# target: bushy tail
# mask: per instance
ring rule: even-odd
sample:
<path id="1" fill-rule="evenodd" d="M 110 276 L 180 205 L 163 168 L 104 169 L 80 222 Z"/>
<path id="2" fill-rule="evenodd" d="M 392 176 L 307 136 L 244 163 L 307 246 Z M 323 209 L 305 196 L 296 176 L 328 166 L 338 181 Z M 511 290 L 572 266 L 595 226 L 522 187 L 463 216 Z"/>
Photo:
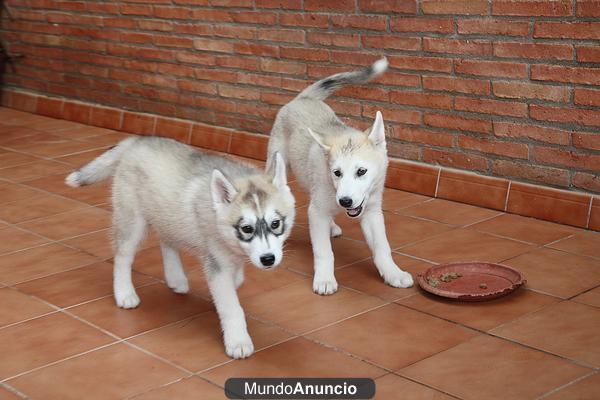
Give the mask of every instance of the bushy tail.
<path id="1" fill-rule="evenodd" d="M 297 97 L 300 98 L 310 98 L 318 100 L 324 100 L 335 91 L 344 86 L 361 84 L 365 83 L 384 72 L 388 66 L 388 60 L 384 57 L 368 67 L 361 70 L 356 71 L 339 73 L 328 77 L 314 83 L 301 92 Z"/>
<path id="2" fill-rule="evenodd" d="M 65 182 L 68 186 L 75 187 L 90 185 L 106 179 L 113 175 L 120 159 L 125 151 L 126 151 L 137 138 L 127 138 L 78 170 L 70 174 L 66 177 Z"/>

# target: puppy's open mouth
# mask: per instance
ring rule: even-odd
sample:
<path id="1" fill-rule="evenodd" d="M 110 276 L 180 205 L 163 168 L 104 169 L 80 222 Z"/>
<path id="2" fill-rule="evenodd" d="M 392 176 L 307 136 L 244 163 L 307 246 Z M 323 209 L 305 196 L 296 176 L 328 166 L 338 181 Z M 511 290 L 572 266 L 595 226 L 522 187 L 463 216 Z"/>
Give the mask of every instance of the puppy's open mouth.
<path id="1" fill-rule="evenodd" d="M 349 217 L 355 218 L 359 216 L 362 213 L 363 209 L 362 204 L 363 206 L 364 201 L 364 199 L 359 206 L 354 208 L 348 208 L 347 207 L 346 212 Z"/>

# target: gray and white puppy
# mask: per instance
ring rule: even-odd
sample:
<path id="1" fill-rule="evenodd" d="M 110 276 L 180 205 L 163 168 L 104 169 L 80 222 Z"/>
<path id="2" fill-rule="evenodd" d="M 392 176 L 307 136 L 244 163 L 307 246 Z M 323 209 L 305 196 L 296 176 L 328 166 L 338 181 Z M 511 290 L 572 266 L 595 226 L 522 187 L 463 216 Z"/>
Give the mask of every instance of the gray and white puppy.
<path id="1" fill-rule="evenodd" d="M 360 218 L 361 228 L 373 255 L 375 265 L 386 283 L 392 286 L 405 288 L 414 285 L 410 274 L 401 270 L 394 262 L 386 235 L 383 213 L 381 207 L 386 171 L 388 163 L 384 125 L 381 113 L 377 111 L 374 123 L 365 133 L 344 124 L 324 101 L 334 90 L 347 85 L 364 83 L 387 70 L 388 63 L 385 57 L 369 67 L 359 71 L 340 73 L 321 80 L 308 87 L 279 111 L 270 135 L 268 151 L 268 165 L 274 165 L 280 154 L 290 166 L 299 183 L 311 194 L 308 212 L 310 234 L 314 256 L 314 269 L 313 290 L 319 294 L 331 294 L 337 291 L 338 285 L 334 275 L 334 257 L 329 236 L 341 236 L 341 228 L 335 224 L 333 217 L 343 209 L 350 218 Z"/>
<path id="2" fill-rule="evenodd" d="M 248 258 L 258 269 L 270 269 L 281 263 L 283 242 L 289 235 L 295 218 L 294 199 L 287 184 L 285 163 L 278 155 L 272 174 L 265 174 L 252 167 L 219 156 L 206 154 L 171 139 L 141 137 L 126 139 L 66 178 L 66 184 L 75 187 L 92 184 L 113 176 L 113 186 L 114 294 L 117 305 L 123 308 L 136 308 L 140 302 L 131 279 L 132 264 L 139 243 L 144 237 L 148 224 L 159 234 L 167 285 L 177 293 L 188 293 L 189 286 L 177 249 L 187 249 L 202 260 L 208 285 L 221 321 L 226 353 L 232 358 L 243 358 L 253 354 L 253 343 L 248 333 L 244 312 L 235 291 L 244 281 L 244 260 Z"/>

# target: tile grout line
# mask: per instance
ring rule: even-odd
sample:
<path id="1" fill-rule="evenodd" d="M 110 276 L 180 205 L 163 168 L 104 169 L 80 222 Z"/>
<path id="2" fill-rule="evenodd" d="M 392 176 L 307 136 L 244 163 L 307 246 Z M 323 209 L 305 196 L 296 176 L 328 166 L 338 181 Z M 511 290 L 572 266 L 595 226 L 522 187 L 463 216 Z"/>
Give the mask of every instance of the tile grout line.
<path id="1" fill-rule="evenodd" d="M 593 205 L 594 195 L 590 196 L 590 200 L 588 210 L 586 223 L 585 228 L 588 229 L 589 229 L 589 225 L 591 221 L 592 203 Z"/>
<path id="2" fill-rule="evenodd" d="M 536 398 L 536 400 L 541 400 L 551 395 L 575 384 L 581 381 L 598 373 L 597 371 L 593 371 L 583 376 L 579 377 L 568 383 L 553 389 Z"/>
<path id="3" fill-rule="evenodd" d="M 14 394 L 18 397 L 24 399 L 29 399 L 29 397 L 14 387 L 5 382 L 0 382 L 0 387 L 2 387 L 8 391 Z"/>
<path id="4" fill-rule="evenodd" d="M 505 199 L 503 211 L 506 212 L 507 212 L 509 202 L 509 198 L 511 190 L 512 184 L 512 180 L 509 180 L 508 182 L 506 198 Z"/>

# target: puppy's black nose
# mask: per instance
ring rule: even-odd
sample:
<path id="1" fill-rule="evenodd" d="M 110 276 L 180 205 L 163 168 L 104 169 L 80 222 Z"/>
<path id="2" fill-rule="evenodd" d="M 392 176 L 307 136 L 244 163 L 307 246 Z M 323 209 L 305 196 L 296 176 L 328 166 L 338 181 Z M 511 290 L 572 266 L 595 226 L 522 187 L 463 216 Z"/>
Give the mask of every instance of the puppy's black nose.
<path id="1" fill-rule="evenodd" d="M 272 254 L 264 254 L 266 255 L 262 255 L 260 258 L 261 263 L 265 266 L 270 266 L 274 264 L 275 260 L 275 256 Z"/>
<path id="2" fill-rule="evenodd" d="M 339 199 L 339 203 L 342 207 L 346 208 L 350 208 L 353 202 L 351 198 L 347 197 L 343 197 Z"/>

